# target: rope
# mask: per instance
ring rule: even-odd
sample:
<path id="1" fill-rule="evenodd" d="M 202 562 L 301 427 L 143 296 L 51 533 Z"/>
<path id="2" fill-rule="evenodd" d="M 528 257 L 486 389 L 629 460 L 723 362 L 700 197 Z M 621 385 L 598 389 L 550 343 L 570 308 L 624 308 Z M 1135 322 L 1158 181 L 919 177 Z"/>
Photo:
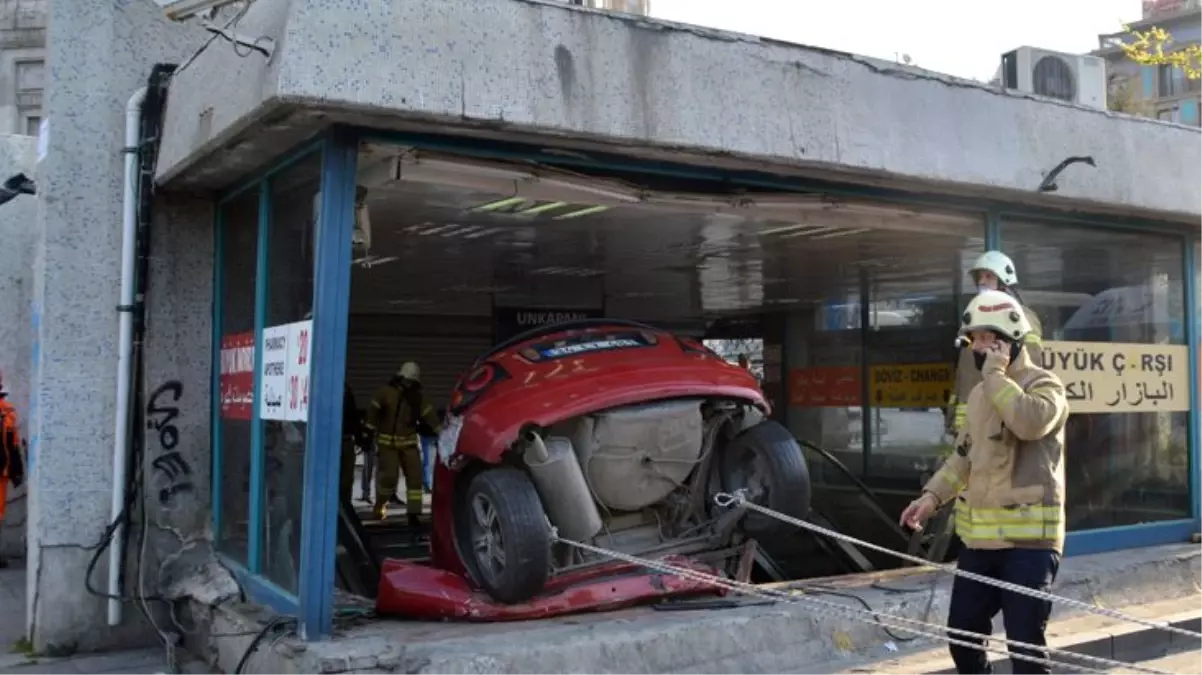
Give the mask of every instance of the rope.
<path id="1" fill-rule="evenodd" d="M 713 498 L 719 507 L 739 506 L 805 529 L 864 548 L 892 556 L 921 566 L 937 569 L 964 578 L 1042 600 L 1057 602 L 1093 613 L 1197 639 L 1202 639 L 1201 633 L 1133 616 L 1119 611 L 1096 606 L 1091 604 L 959 569 L 953 565 L 933 562 L 920 557 L 897 551 L 852 537 L 772 510 L 751 502 L 741 490 L 733 494 L 719 493 Z"/>
<path id="2" fill-rule="evenodd" d="M 875 626 L 900 628 L 916 635 L 970 648 L 1044 665 L 1056 672 L 1067 669 L 1088 673 L 1096 671 L 1071 663 L 1066 663 L 1027 654 L 1006 651 L 980 643 L 952 638 L 945 633 L 987 641 L 997 640 L 1011 647 L 1052 654 L 1064 654 L 1080 662 L 1088 662 L 1108 667 L 1157 675 L 1170 675 L 1165 672 L 1136 665 L 1007 639 L 999 639 L 969 631 L 938 626 L 914 619 L 852 607 L 847 605 L 804 596 L 796 596 L 780 591 L 760 589 L 752 584 L 736 581 L 672 565 L 663 561 L 646 559 L 562 538 L 553 532 L 554 541 L 596 554 L 762 599 L 812 605 L 817 615 L 826 613 L 852 615 L 855 620 Z M 903 627 L 906 625 L 932 629 L 938 632 Z M 860 615 L 868 615 L 871 619 L 862 619 Z M 886 621 L 892 622 L 891 626 L 886 626 Z"/>

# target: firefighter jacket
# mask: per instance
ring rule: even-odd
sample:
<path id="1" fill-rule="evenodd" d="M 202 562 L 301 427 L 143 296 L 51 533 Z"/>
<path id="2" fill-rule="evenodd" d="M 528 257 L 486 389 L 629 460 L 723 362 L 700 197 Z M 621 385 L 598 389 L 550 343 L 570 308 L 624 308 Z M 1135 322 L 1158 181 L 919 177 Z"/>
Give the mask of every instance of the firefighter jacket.
<path id="1" fill-rule="evenodd" d="M 426 402 L 419 390 L 407 390 L 398 385 L 390 384 L 379 389 L 366 411 L 366 426 L 377 434 L 377 439 L 380 444 L 394 446 L 418 445 L 419 428 L 423 434 L 438 434 L 439 422 L 432 405 Z"/>
<path id="2" fill-rule="evenodd" d="M 955 498 L 955 530 L 967 547 L 979 549 L 1034 548 L 1062 551 L 1065 534 L 1064 498 L 1065 494 L 1064 430 L 1069 411 L 1063 383 L 1055 374 L 1035 365 L 1024 348 L 1012 364 L 1004 368 L 1000 358 L 990 354 L 982 370 L 982 382 L 969 394 L 965 427 L 958 434 L 955 450 L 924 488 L 942 504 Z"/>
<path id="3" fill-rule="evenodd" d="M 972 355 L 972 349 L 964 348 L 959 351 L 959 357 L 954 376 L 954 386 L 947 416 L 947 431 L 958 434 L 964 426 L 967 402 L 970 392 L 982 381 L 982 373 L 976 368 Z M 1024 337 L 1024 351 L 1030 354 L 1033 365 L 1042 366 L 1042 333 L 1040 321 L 1034 312 L 1024 305 L 1022 309 L 1032 328 L 1031 333 Z"/>

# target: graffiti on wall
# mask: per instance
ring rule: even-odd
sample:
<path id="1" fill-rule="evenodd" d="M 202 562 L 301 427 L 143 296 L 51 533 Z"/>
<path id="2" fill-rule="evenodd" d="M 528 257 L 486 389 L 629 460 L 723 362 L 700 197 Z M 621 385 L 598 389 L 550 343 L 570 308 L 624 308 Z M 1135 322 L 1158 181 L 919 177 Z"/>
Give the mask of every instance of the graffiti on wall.
<path id="1" fill-rule="evenodd" d="M 179 402 L 183 393 L 183 384 L 176 380 L 171 380 L 159 386 L 149 397 L 146 407 L 147 429 L 157 433 L 157 450 L 151 465 L 154 470 L 165 478 L 166 484 L 159 492 L 159 500 L 162 505 L 169 505 L 177 493 L 194 491 L 194 486 L 191 481 L 192 470 L 188 462 L 176 448 L 180 439 L 178 427 L 174 424 L 180 413 Z"/>

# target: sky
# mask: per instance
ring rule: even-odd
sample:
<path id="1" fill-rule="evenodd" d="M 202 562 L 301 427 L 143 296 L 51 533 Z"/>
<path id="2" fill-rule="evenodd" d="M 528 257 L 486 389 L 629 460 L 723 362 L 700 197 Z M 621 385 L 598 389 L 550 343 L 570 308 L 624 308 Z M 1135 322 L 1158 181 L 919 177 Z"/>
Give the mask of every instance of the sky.
<path id="1" fill-rule="evenodd" d="M 1140 0 L 868 0 L 651 0 L 651 14 L 657 18 L 728 30 L 896 61 L 908 53 L 914 66 L 962 77 L 987 81 L 995 75 L 1002 54 L 1022 45 L 1072 53 L 1084 53 L 1098 47 L 1097 35 L 1121 31 L 1123 23 L 1140 19 Z"/>

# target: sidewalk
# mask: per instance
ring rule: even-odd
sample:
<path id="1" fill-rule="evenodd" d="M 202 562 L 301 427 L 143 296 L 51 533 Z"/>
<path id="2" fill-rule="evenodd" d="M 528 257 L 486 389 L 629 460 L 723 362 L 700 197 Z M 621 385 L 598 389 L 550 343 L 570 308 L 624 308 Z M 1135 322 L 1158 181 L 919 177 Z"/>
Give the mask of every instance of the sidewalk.
<path id="1" fill-rule="evenodd" d="M 27 645 L 25 632 L 26 588 L 24 559 L 10 560 L 10 569 L 0 569 L 0 612 L 0 673 L 26 674 L 41 673 L 115 673 L 148 674 L 169 672 L 164 652 L 161 648 L 154 648 L 54 658 L 30 653 L 22 647 Z"/>

